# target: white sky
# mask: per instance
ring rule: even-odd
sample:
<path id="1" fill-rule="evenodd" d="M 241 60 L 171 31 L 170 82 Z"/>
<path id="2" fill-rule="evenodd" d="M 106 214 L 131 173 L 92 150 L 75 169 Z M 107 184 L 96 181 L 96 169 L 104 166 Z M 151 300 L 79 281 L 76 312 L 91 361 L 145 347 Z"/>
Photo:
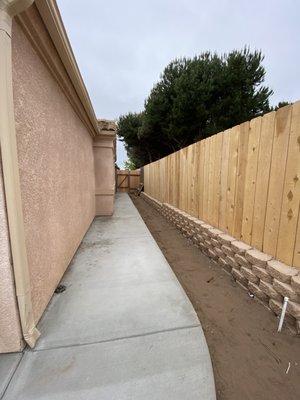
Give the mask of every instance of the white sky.
<path id="1" fill-rule="evenodd" d="M 293 101 L 300 99 L 300 0 L 211 0 L 207 1 L 195 0 L 104 0 L 91 0 L 83 3 L 82 0 L 57 0 L 74 53 L 93 104 L 97 117 L 114 119 L 130 111 L 134 112 L 142 110 L 145 99 L 164 68 L 172 59 L 182 56 L 192 56 L 207 50 L 223 53 L 249 45 L 252 50 L 259 49 L 265 54 L 264 64 L 267 71 L 266 84 L 275 91 L 271 101 L 273 105 L 282 100 Z M 126 156 L 122 143 L 118 143 L 118 163 L 121 167 Z"/>

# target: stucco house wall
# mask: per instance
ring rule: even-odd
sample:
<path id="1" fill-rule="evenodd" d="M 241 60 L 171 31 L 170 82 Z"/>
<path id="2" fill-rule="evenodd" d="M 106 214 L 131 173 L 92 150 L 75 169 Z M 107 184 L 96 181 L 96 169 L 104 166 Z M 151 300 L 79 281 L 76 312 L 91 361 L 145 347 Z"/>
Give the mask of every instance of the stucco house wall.
<path id="1" fill-rule="evenodd" d="M 0 353 L 21 351 L 26 343 L 33 348 L 41 333 L 36 326 L 95 215 L 111 215 L 113 211 L 114 196 L 115 124 L 111 121 L 97 119 L 73 53 L 55 0 L 0 0 L 0 149 Z"/>
<path id="2" fill-rule="evenodd" d="M 8 226 L 7 222 L 3 180 L 1 156 L 0 157 L 0 353 L 11 351 L 11 352 L 18 351 L 22 348 L 22 338 L 19 320 L 18 310 L 17 306 L 11 260 Z"/>
<path id="3" fill-rule="evenodd" d="M 24 33 L 20 25 L 13 21 L 12 51 L 13 67 L 13 88 L 17 141 L 26 243 L 31 285 L 33 309 L 35 321 L 38 321 L 90 224 L 95 214 L 95 181 L 94 174 L 93 141 L 86 127 L 80 119 L 59 85 Z M 36 21 L 39 30 L 44 29 L 41 21 Z M 39 19 L 33 8 L 32 19 Z M 39 35 L 47 35 L 42 30 Z"/>

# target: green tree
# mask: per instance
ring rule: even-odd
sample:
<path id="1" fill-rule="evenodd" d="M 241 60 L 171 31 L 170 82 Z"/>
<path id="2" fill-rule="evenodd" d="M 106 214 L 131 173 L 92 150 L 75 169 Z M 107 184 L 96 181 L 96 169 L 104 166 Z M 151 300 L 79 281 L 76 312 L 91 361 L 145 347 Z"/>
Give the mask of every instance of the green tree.
<path id="1" fill-rule="evenodd" d="M 280 102 L 274 107 L 274 111 L 277 111 L 279 108 L 284 107 L 292 103 L 286 101 L 282 101 Z"/>
<path id="2" fill-rule="evenodd" d="M 221 56 L 207 52 L 193 58 L 183 58 L 172 61 L 165 69 L 158 82 L 153 88 L 145 103 L 145 111 L 140 114 L 129 114 L 120 118 L 118 135 L 123 139 L 130 157 L 138 167 L 160 158 L 192 143 L 255 117 L 271 110 L 268 99 L 273 92 L 263 84 L 265 77 L 265 70 L 262 64 L 264 56 L 258 51 L 251 52 L 247 47 L 240 51 L 236 50 Z"/>
<path id="3" fill-rule="evenodd" d="M 134 162 L 130 159 L 129 159 L 124 162 L 124 167 L 127 171 L 128 170 L 132 171 L 136 169 L 136 166 Z"/>
<path id="4" fill-rule="evenodd" d="M 145 140 L 139 138 L 139 132 L 141 128 L 143 119 L 143 113 L 127 113 L 129 114 L 120 117 L 118 122 L 118 126 L 117 133 L 121 141 L 123 141 L 129 158 L 133 164 L 139 166 L 144 164 L 145 160 L 147 160 L 152 156 L 148 153 L 144 144 Z"/>

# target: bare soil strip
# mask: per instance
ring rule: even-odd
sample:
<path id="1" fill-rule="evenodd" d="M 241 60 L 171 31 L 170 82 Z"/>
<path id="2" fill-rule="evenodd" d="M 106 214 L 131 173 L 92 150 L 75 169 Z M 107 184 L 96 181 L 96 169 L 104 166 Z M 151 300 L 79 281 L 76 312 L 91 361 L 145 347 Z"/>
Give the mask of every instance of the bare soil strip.
<path id="1" fill-rule="evenodd" d="M 276 332 L 278 321 L 273 314 L 252 298 L 234 282 L 232 278 L 218 266 L 214 264 L 186 239 L 153 208 L 141 199 L 132 196 L 133 201 L 146 224 L 190 299 L 200 319 L 208 344 L 213 364 L 218 400 L 300 400 L 300 338 L 292 334 L 286 327 L 280 334 Z"/>

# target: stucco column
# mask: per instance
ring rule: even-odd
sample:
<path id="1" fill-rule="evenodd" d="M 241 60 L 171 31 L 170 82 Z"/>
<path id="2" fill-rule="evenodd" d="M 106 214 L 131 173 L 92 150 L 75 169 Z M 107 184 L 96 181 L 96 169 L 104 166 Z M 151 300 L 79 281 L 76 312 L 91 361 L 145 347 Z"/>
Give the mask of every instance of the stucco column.
<path id="1" fill-rule="evenodd" d="M 31 0 L 0 0 L 0 139 L 5 195 L 11 247 L 14 274 L 17 298 L 22 331 L 25 340 L 32 348 L 40 334 L 35 326 L 32 306 L 30 282 L 30 278 L 27 259 L 20 185 L 14 112 L 13 93 L 12 70 L 11 33 L 12 19 L 15 15 L 23 11 L 34 2 Z"/>
<path id="2" fill-rule="evenodd" d="M 108 216 L 113 214 L 114 208 L 115 186 L 115 151 L 116 133 L 115 135 L 116 125 L 112 122 L 103 120 L 99 120 L 100 133 L 95 137 L 93 149 L 94 151 L 95 179 L 95 212 L 96 216 Z"/>

